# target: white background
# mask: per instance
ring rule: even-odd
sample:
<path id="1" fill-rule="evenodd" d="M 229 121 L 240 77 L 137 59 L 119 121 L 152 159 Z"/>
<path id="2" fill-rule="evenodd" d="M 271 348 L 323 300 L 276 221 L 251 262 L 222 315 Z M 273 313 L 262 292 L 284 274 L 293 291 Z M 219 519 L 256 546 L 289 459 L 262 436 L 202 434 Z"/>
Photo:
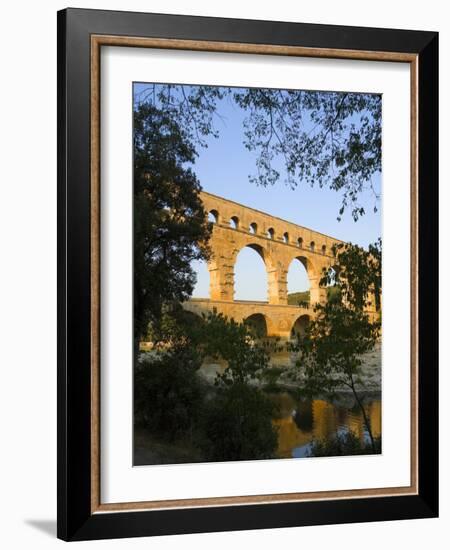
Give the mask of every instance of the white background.
<path id="1" fill-rule="evenodd" d="M 65 7 L 64 3 L 50 0 L 45 3 L 24 2 L 3 6 L 1 39 L 2 83 L 0 90 L 1 151 L 0 178 L 3 192 L 0 204 L 1 265 L 0 278 L 1 367 L 2 371 L 0 410 L 2 441 L 0 459 L 0 491 L 1 545 L 6 548 L 51 548 L 62 543 L 54 539 L 56 508 L 56 16 L 56 10 Z M 441 31 L 440 81 L 442 99 L 450 96 L 449 18 L 444 10 L 445 3 L 436 0 L 400 2 L 381 0 L 372 5 L 358 1 L 336 2 L 325 0 L 319 3 L 278 1 L 243 2 L 230 0 L 223 4 L 201 1 L 186 2 L 171 0 L 146 2 L 109 0 L 93 2 L 77 2 L 78 7 L 132 10 L 369 26 L 436 30 Z M 441 519 L 356 525 L 299 528 L 267 531 L 162 537 L 151 541 L 152 548 L 219 548 L 257 546 L 264 548 L 309 546 L 347 549 L 363 545 L 366 550 L 402 545 L 412 549 L 448 544 L 450 513 L 448 460 L 450 448 L 448 437 L 449 401 L 443 391 L 450 386 L 449 370 L 442 367 L 441 376 L 441 473 Z M 450 327 L 448 320 L 448 285 L 442 275 L 441 320 L 441 364 L 445 367 L 449 361 L 448 351 L 444 347 Z M 449 204 L 449 170 L 447 162 L 441 165 L 441 235 L 448 235 L 450 231 L 449 217 L 446 211 Z M 445 160 L 450 144 L 445 121 L 449 121 L 448 101 L 441 101 L 441 156 Z M 105 545 L 109 548 L 148 547 L 148 538 L 125 541 L 105 541 L 83 544 L 88 547 Z M 441 274 L 447 273 L 450 266 L 442 251 Z M 446 243 L 442 237 L 442 250 Z"/>
<path id="2" fill-rule="evenodd" d="M 108 212 L 102 219 L 102 263 L 101 419 L 101 501 L 105 503 L 191 498 L 405 486 L 410 484 L 410 356 L 408 352 L 410 341 L 410 255 L 410 212 L 407 199 L 410 188 L 410 70 L 407 64 L 247 55 L 126 48 L 106 48 L 102 54 L 101 101 L 102 107 L 101 182 L 102 212 Z M 383 450 L 382 455 L 301 460 L 266 460 L 237 462 L 131 467 L 132 447 L 132 269 L 132 159 L 129 153 L 132 140 L 132 81 L 171 81 L 246 86 L 373 92 L 383 94 L 383 304 Z M 397 204 L 407 202 L 399 211 Z"/>

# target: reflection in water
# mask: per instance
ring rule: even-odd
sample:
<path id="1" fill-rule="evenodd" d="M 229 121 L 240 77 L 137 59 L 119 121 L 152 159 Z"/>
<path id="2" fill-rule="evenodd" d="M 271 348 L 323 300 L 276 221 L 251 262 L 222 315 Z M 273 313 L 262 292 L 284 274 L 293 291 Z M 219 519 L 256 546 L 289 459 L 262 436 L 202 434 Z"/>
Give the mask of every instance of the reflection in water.
<path id="1" fill-rule="evenodd" d="M 296 401 L 289 393 L 278 393 L 270 396 L 278 408 L 277 417 L 273 419 L 273 423 L 278 429 L 278 449 L 277 454 L 280 458 L 301 457 L 306 456 L 312 440 L 327 439 L 350 430 L 357 436 L 362 443 L 367 441 L 368 435 L 365 430 L 362 413 L 351 395 L 344 394 L 340 396 L 332 403 L 321 399 Z M 373 435 L 377 437 L 381 435 L 381 400 L 379 396 L 375 397 L 366 396 L 365 403 L 366 413 L 370 420 Z"/>

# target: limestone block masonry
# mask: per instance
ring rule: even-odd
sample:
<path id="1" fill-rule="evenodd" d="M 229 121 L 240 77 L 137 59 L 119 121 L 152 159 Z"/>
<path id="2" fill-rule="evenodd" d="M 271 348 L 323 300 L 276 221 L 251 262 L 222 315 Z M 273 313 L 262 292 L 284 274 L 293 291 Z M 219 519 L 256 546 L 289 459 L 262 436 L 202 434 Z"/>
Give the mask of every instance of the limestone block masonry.
<path id="1" fill-rule="evenodd" d="M 296 322 L 302 317 L 310 318 L 313 314 L 312 305 L 326 300 L 326 290 L 319 285 L 323 270 L 333 265 L 334 257 L 332 251 L 333 245 L 342 241 L 260 211 L 203 191 L 201 196 L 205 209 L 214 222 L 210 244 L 212 252 L 212 257 L 208 264 L 210 279 L 209 299 L 192 299 L 183 306 L 196 314 L 214 310 L 240 322 L 252 315 L 262 314 L 266 321 L 268 336 L 289 337 Z M 238 253 L 246 246 L 252 248 L 261 256 L 266 268 L 268 283 L 267 302 L 234 301 L 234 268 Z M 297 258 L 304 266 L 308 274 L 310 285 L 310 309 L 287 305 L 287 275 L 291 262 Z"/>

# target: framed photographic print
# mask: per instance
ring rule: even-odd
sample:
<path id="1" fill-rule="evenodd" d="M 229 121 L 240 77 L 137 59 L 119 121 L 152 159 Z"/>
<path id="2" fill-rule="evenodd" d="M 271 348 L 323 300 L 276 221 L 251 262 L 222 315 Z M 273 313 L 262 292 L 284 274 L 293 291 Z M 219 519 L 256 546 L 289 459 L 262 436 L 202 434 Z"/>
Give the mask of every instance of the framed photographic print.
<path id="1" fill-rule="evenodd" d="M 58 537 L 75 540 L 430 517 L 438 514 L 437 230 L 438 36 L 433 32 L 395 30 L 74 9 L 58 13 L 58 300 Z"/>

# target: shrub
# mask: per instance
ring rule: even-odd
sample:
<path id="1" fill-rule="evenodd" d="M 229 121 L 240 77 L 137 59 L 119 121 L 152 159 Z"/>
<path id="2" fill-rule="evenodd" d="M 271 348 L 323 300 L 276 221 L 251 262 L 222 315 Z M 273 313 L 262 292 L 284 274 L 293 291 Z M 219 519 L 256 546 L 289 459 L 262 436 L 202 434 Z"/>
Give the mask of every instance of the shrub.
<path id="1" fill-rule="evenodd" d="M 180 348 L 146 358 L 136 365 L 134 390 L 135 394 L 135 423 L 146 428 L 164 439 L 170 441 L 190 434 L 192 428 L 197 419 L 205 393 L 204 385 L 196 372 L 200 366 L 197 356 L 193 355 L 188 349 Z"/>
<path id="2" fill-rule="evenodd" d="M 272 458 L 277 446 L 277 433 L 271 422 L 273 407 L 272 403 L 260 390 L 246 383 L 221 384 L 218 388 L 216 396 L 207 403 L 203 420 L 205 437 L 201 444 L 208 459 L 214 461 L 263 459 Z"/>

